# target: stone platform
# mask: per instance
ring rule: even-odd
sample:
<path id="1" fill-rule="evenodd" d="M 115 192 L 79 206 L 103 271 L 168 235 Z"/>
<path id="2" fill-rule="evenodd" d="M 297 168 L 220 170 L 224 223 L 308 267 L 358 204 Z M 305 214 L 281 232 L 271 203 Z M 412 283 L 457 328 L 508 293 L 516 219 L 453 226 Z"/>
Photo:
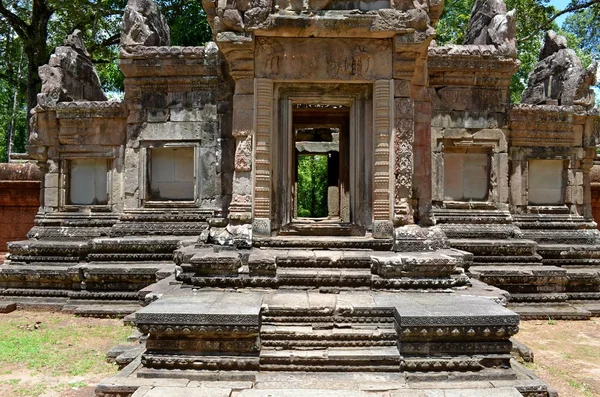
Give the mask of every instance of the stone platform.
<path id="1" fill-rule="evenodd" d="M 344 291 L 334 294 L 305 291 L 263 289 L 223 290 L 198 290 L 163 280 L 162 290 L 156 292 L 163 297 L 135 313 L 135 324 L 143 334 L 148 334 L 145 351 L 115 378 L 103 380 L 96 390 L 101 396 L 124 395 L 155 396 L 170 395 L 220 395 L 215 392 L 228 396 L 234 391 L 252 396 L 259 393 L 276 396 L 327 395 L 388 395 L 459 396 L 457 388 L 474 395 L 499 396 L 547 396 L 547 386 L 511 364 L 511 338 L 518 330 L 519 316 L 497 303 L 503 299 L 501 291 L 478 283 L 470 289 L 439 292 Z"/>

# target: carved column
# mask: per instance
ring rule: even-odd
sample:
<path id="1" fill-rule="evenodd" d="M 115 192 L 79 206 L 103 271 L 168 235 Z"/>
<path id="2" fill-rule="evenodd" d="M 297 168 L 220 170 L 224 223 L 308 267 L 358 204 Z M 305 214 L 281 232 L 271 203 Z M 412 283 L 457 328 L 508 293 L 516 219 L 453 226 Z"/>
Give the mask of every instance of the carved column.
<path id="1" fill-rule="evenodd" d="M 395 226 L 401 226 L 414 223 L 412 204 L 413 149 L 414 139 L 414 102 L 410 97 L 410 83 L 405 80 L 395 80 L 394 85 L 394 157 L 394 175 L 395 179 L 394 200 L 394 222 Z"/>
<path id="2" fill-rule="evenodd" d="M 233 99 L 233 135 L 236 141 L 235 144 L 234 172 L 233 181 L 232 200 L 229 208 L 229 218 L 233 220 L 237 220 L 243 223 L 250 223 L 252 216 L 252 145 L 254 102 L 253 93 L 253 79 L 241 79 L 236 81 L 236 89 Z"/>
<path id="3" fill-rule="evenodd" d="M 254 129 L 255 133 L 254 152 L 254 193 L 253 234 L 260 236 L 269 236 L 271 231 L 271 160 L 271 135 L 273 115 L 273 82 L 268 79 L 255 79 L 254 92 L 255 105 L 254 108 Z"/>
<path id="4" fill-rule="evenodd" d="M 414 155 L 414 187 L 415 197 L 418 201 L 418 214 L 419 224 L 423 226 L 429 226 L 433 224 L 430 213 L 431 209 L 432 195 L 432 175 L 431 170 L 432 166 L 431 153 L 431 104 L 429 95 L 425 87 L 413 86 L 414 112 L 414 143 L 413 147 Z"/>
<path id="5" fill-rule="evenodd" d="M 390 159 L 391 134 L 393 115 L 393 80 L 376 80 L 374 87 L 374 147 L 375 151 L 374 166 L 373 214 L 373 238 L 389 238 L 393 236 L 393 227 L 391 213 L 391 182 Z"/>
<path id="6" fill-rule="evenodd" d="M 249 224 L 252 219 L 252 144 L 254 124 L 254 44 L 253 37 L 242 34 L 235 34 L 231 33 L 227 35 L 217 34 L 218 44 L 229 65 L 229 72 L 235 82 L 235 90 L 233 98 L 233 109 L 232 134 L 236 140 L 235 145 L 234 170 L 232 192 L 232 200 L 229 207 L 229 219 L 244 224 Z"/>
<path id="7" fill-rule="evenodd" d="M 597 116 L 587 116 L 584 121 L 582 143 L 584 147 L 584 152 L 585 158 L 581 161 L 583 192 L 583 209 L 582 214 L 586 220 L 593 220 L 592 196 L 591 185 L 590 171 L 593 165 L 593 162 L 596 157 L 596 138 L 600 130 L 600 122 Z"/>

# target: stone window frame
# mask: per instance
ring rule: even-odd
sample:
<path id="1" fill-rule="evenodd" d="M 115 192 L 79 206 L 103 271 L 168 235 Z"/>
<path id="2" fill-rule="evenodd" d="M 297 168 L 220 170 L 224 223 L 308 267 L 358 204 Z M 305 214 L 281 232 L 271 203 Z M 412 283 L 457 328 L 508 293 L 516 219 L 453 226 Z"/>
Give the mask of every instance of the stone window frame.
<path id="1" fill-rule="evenodd" d="M 491 180 L 493 158 L 492 149 L 488 146 L 484 146 L 475 145 L 466 147 L 454 146 L 449 148 L 445 148 L 442 153 L 442 160 L 444 163 L 444 179 L 441 183 L 442 194 L 444 198 L 443 202 L 488 202 L 494 200 L 490 200 L 490 194 L 492 193 Z M 462 154 L 466 155 L 473 154 L 481 154 L 486 155 L 487 161 L 487 191 L 485 199 L 475 199 L 471 198 L 455 199 L 450 200 L 446 198 L 446 184 L 445 163 L 446 161 L 445 154 Z"/>
<path id="2" fill-rule="evenodd" d="M 113 197 L 114 167 L 116 159 L 112 156 L 104 154 L 94 154 L 88 153 L 84 154 L 74 153 L 65 153 L 60 155 L 60 161 L 59 159 L 60 169 L 59 192 L 59 207 L 61 211 L 72 212 L 87 212 L 92 211 L 101 212 L 112 211 L 116 198 Z M 105 159 L 107 162 L 107 204 L 71 204 L 69 199 L 70 187 L 71 163 L 74 160 L 85 160 L 88 159 Z"/>
<path id="3" fill-rule="evenodd" d="M 478 129 L 474 130 L 470 129 L 450 128 L 442 129 L 433 127 L 432 132 L 432 187 L 433 191 L 432 200 L 434 204 L 442 207 L 451 206 L 463 203 L 480 203 L 491 204 L 497 208 L 506 206 L 508 202 L 508 159 L 506 133 L 503 129 Z M 444 193 L 444 153 L 463 152 L 489 153 L 489 176 L 487 200 L 482 201 L 474 200 L 445 200 Z"/>
<path id="4" fill-rule="evenodd" d="M 540 208 L 560 207 L 562 208 L 582 204 L 577 202 L 575 189 L 568 189 L 575 184 L 578 174 L 582 175 L 581 169 L 576 168 L 576 154 L 571 147 L 548 148 L 536 147 L 514 147 L 511 152 L 511 191 L 513 210 L 518 213 L 538 213 Z M 535 205 L 529 205 L 529 160 L 561 160 L 563 163 L 563 204 Z"/>
<path id="5" fill-rule="evenodd" d="M 200 142 L 184 141 L 171 142 L 159 141 L 140 141 L 140 165 L 139 170 L 140 192 L 139 199 L 140 203 L 139 208 L 168 207 L 181 207 L 185 208 L 194 207 L 199 207 L 200 203 L 199 194 L 201 181 L 199 177 L 198 172 L 200 165 Z M 150 200 L 150 191 L 151 181 L 150 183 L 151 151 L 153 148 L 193 148 L 194 156 L 193 162 L 194 180 L 194 196 L 192 200 Z"/>

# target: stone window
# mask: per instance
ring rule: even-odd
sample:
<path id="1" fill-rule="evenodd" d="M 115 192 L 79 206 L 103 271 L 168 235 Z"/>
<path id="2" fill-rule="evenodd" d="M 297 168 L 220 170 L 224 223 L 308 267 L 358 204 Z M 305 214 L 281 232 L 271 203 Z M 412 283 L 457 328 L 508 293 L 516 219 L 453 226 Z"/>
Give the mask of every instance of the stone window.
<path id="1" fill-rule="evenodd" d="M 528 196 L 530 205 L 540 205 L 563 204 L 564 200 L 563 196 L 564 188 L 564 162 L 561 160 L 528 160 Z"/>
<path id="2" fill-rule="evenodd" d="M 108 163 L 107 159 L 72 159 L 70 163 L 69 192 L 69 203 L 73 205 L 102 205 L 108 203 L 108 191 L 107 187 Z"/>
<path id="3" fill-rule="evenodd" d="M 475 200 L 482 201 L 487 200 L 489 189 L 489 166 L 490 162 L 488 153 L 443 153 L 444 167 L 444 200 L 453 200 L 457 201 L 470 200 Z"/>
<path id="4" fill-rule="evenodd" d="M 189 201 L 194 200 L 194 148 L 190 147 L 180 147 L 176 148 L 154 148 L 150 149 L 150 165 L 149 169 L 150 197 L 151 200 L 174 200 Z"/>

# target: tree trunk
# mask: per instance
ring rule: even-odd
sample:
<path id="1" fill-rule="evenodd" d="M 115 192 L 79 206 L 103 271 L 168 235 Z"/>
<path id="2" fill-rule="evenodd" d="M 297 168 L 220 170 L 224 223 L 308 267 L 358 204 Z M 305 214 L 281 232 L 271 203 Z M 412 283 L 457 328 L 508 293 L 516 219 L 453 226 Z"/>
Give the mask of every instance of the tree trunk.
<path id="1" fill-rule="evenodd" d="M 37 105 L 37 95 L 41 90 L 41 80 L 37 69 L 48 62 L 49 58 L 47 47 L 48 27 L 48 23 L 54 11 L 48 5 L 46 0 L 33 0 L 33 7 L 31 17 L 31 22 L 27 29 L 28 36 L 24 41 L 24 47 L 28 60 L 27 85 L 27 118 L 31 117 L 30 111 Z"/>

